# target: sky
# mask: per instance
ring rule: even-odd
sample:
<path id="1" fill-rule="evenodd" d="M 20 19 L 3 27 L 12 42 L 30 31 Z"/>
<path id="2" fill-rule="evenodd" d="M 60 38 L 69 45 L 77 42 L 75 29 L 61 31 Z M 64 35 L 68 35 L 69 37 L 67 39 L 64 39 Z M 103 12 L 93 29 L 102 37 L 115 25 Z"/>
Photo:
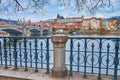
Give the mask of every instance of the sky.
<path id="1" fill-rule="evenodd" d="M 113 7 L 112 9 L 107 7 L 103 8 L 101 8 L 101 10 L 97 12 L 95 13 L 97 14 L 92 15 L 87 11 L 78 12 L 73 9 L 74 8 L 69 8 L 65 6 L 58 4 L 55 3 L 54 0 L 51 0 L 51 3 L 46 6 L 45 6 L 44 10 L 43 10 L 39 12 L 37 12 L 37 13 L 32 10 L 23 11 L 15 12 L 9 12 L 2 14 L 0 14 L 0 18 L 7 19 L 16 20 L 25 18 L 25 21 L 28 21 L 29 19 L 33 22 L 36 22 L 42 20 L 55 19 L 57 15 L 58 14 L 59 14 L 65 17 L 80 17 L 82 16 L 86 17 L 90 17 L 92 16 L 104 18 L 104 17 L 108 18 L 114 16 L 120 16 L 120 9 L 119 4 L 120 6 L 120 0 L 111 0 L 112 2 Z"/>

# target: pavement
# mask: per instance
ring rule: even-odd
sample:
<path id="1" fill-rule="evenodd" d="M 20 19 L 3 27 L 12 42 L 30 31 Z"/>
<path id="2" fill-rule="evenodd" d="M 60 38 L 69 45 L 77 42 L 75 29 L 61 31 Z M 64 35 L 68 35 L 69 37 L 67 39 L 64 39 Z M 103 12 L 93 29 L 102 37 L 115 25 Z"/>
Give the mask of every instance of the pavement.
<path id="1" fill-rule="evenodd" d="M 5 68 L 0 66 L 0 76 L 5 76 L 10 77 L 21 78 L 21 80 L 27 80 L 25 79 L 34 80 L 98 80 L 97 77 L 99 75 L 95 74 L 87 74 L 87 78 L 83 78 L 83 73 L 73 72 L 73 76 L 71 78 L 70 76 L 59 78 L 51 76 L 51 74 L 46 74 L 46 70 L 44 69 L 39 69 L 39 72 L 34 72 L 34 70 L 32 69 L 27 70 L 29 71 L 24 71 L 24 68 L 20 68 L 17 70 L 13 70 L 13 68 L 5 69 L 3 69 Z M 108 76 L 102 75 L 102 80 L 112 80 L 112 77 L 114 76 Z M 2 79 L 5 80 L 9 80 L 7 79 Z M 120 78 L 118 79 L 119 80 L 120 80 Z"/>

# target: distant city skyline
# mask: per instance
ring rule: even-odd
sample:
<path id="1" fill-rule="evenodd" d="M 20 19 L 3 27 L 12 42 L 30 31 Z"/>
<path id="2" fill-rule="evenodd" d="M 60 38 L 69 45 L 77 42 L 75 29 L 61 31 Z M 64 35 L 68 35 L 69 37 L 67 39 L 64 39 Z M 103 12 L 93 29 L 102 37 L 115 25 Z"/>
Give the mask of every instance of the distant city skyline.
<path id="1" fill-rule="evenodd" d="M 112 1 L 113 9 L 107 7 L 105 8 L 101 8 L 101 10 L 94 15 L 90 15 L 89 12 L 86 11 L 80 12 L 79 13 L 73 9 L 68 8 L 65 6 L 60 6 L 55 3 L 54 4 L 54 0 L 50 3 L 52 4 L 48 4 L 43 11 L 42 11 L 38 13 L 36 13 L 32 10 L 23 11 L 17 12 L 10 12 L 2 14 L 1 12 L 0 17 L 0 18 L 4 19 L 8 19 L 10 18 L 12 20 L 16 20 L 25 18 L 26 21 L 31 20 L 32 22 L 36 22 L 41 20 L 45 20 L 52 19 L 56 18 L 57 14 L 59 14 L 64 17 L 79 17 L 83 16 L 88 17 L 94 16 L 95 17 L 99 17 L 103 18 L 103 17 L 107 18 L 106 17 L 108 18 L 114 16 L 120 16 L 120 9 L 119 4 L 120 6 L 120 0 L 110 0 Z"/>

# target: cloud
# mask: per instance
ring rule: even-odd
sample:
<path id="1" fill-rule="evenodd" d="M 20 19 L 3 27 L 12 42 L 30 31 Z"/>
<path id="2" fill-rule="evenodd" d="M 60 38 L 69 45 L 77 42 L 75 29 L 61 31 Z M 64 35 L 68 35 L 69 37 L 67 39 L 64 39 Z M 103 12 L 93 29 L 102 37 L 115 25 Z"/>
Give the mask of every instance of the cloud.
<path id="1" fill-rule="evenodd" d="M 100 18 L 104 18 L 106 16 L 104 14 L 98 13 L 99 14 L 94 14 L 93 17 Z"/>
<path id="2" fill-rule="evenodd" d="M 64 10 L 68 9 L 68 6 L 60 6 L 59 8 L 60 10 Z"/>

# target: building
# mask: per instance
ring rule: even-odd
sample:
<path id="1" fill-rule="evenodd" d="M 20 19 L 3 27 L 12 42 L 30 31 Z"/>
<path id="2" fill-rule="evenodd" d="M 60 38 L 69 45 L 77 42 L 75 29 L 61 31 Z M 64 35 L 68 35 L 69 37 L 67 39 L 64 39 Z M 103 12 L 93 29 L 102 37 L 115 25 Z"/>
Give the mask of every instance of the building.
<path id="1" fill-rule="evenodd" d="M 93 17 L 89 18 L 84 18 L 83 21 L 82 26 L 89 30 L 96 30 L 100 27 L 102 27 L 102 18 L 98 18 Z"/>
<path id="2" fill-rule="evenodd" d="M 83 28 L 89 30 L 96 30 L 100 28 L 100 26 L 101 28 L 103 24 L 102 20 L 104 19 L 100 18 L 91 17 L 89 18 L 85 18 L 84 16 L 78 17 L 68 17 L 64 18 L 64 17 L 58 14 L 57 13 L 57 17 L 54 19 L 49 19 L 43 22 L 41 21 L 38 23 L 36 23 L 43 27 L 50 27 L 54 29 L 55 30 L 61 29 L 66 30 L 70 30 L 74 31 L 79 30 L 82 28 L 83 30 Z"/>

